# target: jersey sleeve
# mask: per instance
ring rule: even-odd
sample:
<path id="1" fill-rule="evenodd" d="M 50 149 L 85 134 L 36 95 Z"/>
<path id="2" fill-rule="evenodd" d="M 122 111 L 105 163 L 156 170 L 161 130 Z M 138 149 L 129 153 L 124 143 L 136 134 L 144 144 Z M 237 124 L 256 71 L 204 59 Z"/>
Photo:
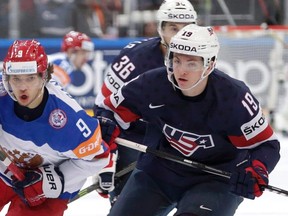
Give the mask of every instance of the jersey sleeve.
<path id="1" fill-rule="evenodd" d="M 65 70 L 58 66 L 59 65 L 54 64 L 53 67 L 54 71 L 52 75 L 53 79 L 56 81 L 64 88 L 68 86 L 70 84 L 71 80 L 69 76 Z"/>
<path id="2" fill-rule="evenodd" d="M 279 154 L 280 148 L 280 144 L 276 135 L 271 126 L 267 120 L 259 103 L 247 87 L 240 92 L 238 96 L 231 115 L 230 131 L 228 137 L 231 142 L 236 148 L 241 149 L 248 149 L 251 153 L 251 158 L 252 160 L 256 159 L 259 160 L 265 164 L 269 172 L 273 170 L 279 160 L 280 156 Z"/>
<path id="3" fill-rule="evenodd" d="M 130 43 L 125 47 L 121 50 L 120 54 L 116 57 L 111 65 L 110 65 L 106 76 L 100 92 L 96 95 L 95 105 L 97 106 L 102 103 L 105 98 L 112 94 L 117 92 L 124 84 L 129 81 L 151 69 L 163 66 L 164 64 L 164 59 L 162 54 L 159 48 L 160 38 L 152 38 L 139 41 L 135 41 Z"/>
<path id="4" fill-rule="evenodd" d="M 94 175 L 104 168 L 109 162 L 108 156 L 103 158 L 96 159 L 98 158 L 96 158 L 92 160 L 68 160 L 63 163 L 59 166 L 59 168 L 62 172 L 64 177 L 64 186 L 63 195 L 59 198 L 67 198 L 71 196 L 69 195 L 73 193 L 76 191 L 80 190 L 83 186 L 87 179 L 87 177 Z"/>
<path id="5" fill-rule="evenodd" d="M 97 119 L 92 118 L 84 113 L 84 110 L 82 115 L 81 113 L 79 120 L 76 122 L 77 128 L 81 132 L 73 135 L 73 140 L 81 140 L 80 143 L 69 150 L 65 152 L 62 152 L 68 159 L 58 166 L 63 174 L 64 178 L 64 192 L 70 193 L 70 194 L 80 189 L 83 185 L 88 177 L 93 175 L 98 172 L 106 166 L 109 162 L 109 158 L 110 150 L 107 144 L 102 140 L 101 133 L 100 125 L 98 123 Z"/>
<path id="6" fill-rule="evenodd" d="M 97 115 L 97 108 L 99 108 L 99 104 L 103 103 L 104 99 L 112 94 L 117 92 L 124 83 L 128 81 L 134 77 L 134 74 L 135 66 L 132 59 L 127 55 L 126 56 L 126 51 L 125 48 L 109 67 L 107 74 L 102 85 L 101 90 L 97 95 L 95 100 L 94 115 Z"/>
<path id="7" fill-rule="evenodd" d="M 138 80 L 139 76 L 122 86 L 116 93 L 112 94 L 104 99 L 104 101 L 98 106 L 100 107 L 110 111 L 113 111 L 114 115 L 114 118 L 120 126 L 124 129 L 130 128 L 129 127 L 131 122 L 138 120 L 141 116 L 141 112 L 139 109 L 142 107 L 137 105 L 141 104 L 141 100 L 143 102 L 142 96 L 141 91 L 142 93 L 142 83 L 141 79 L 139 79 Z M 145 76 L 145 74 L 144 73 L 141 77 Z"/>
<path id="8" fill-rule="evenodd" d="M 53 64 L 53 69 L 54 71 L 52 75 L 52 78 L 64 88 L 68 88 L 66 87 L 72 82 L 72 78 L 71 75 L 74 70 L 74 66 L 72 65 L 68 59 L 67 55 L 65 53 L 59 52 L 61 53 L 57 53 L 49 55 L 48 56 L 49 63 Z"/>

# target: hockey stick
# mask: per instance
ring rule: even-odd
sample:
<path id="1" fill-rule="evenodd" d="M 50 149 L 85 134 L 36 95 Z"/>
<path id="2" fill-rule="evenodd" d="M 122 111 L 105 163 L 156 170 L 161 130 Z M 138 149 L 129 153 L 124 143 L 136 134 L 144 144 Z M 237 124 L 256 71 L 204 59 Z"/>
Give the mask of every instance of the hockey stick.
<path id="1" fill-rule="evenodd" d="M 154 149 L 152 149 L 147 146 L 134 142 L 130 141 L 120 138 L 116 138 L 115 140 L 119 145 L 126 146 L 126 147 L 146 153 L 150 153 L 159 157 L 165 159 L 179 163 L 194 168 L 198 169 L 211 174 L 221 176 L 230 179 L 231 175 L 231 173 L 208 166 L 204 164 L 193 161 L 180 157 L 164 152 Z M 262 185 L 263 190 L 266 189 L 272 192 L 283 195 L 288 196 L 288 191 L 269 185 Z"/>
<path id="2" fill-rule="evenodd" d="M 69 203 L 73 202 L 78 199 L 86 195 L 95 190 L 100 186 L 96 183 L 97 184 L 93 184 L 85 188 L 79 192 L 76 196 L 69 200 Z M 133 162 L 126 167 L 115 174 L 115 178 L 118 178 L 125 175 L 126 174 L 130 172 L 134 169 L 136 165 L 136 161 L 134 162 Z"/>
<path id="3" fill-rule="evenodd" d="M 0 159 L 5 166 L 6 166 L 8 170 L 10 170 L 13 174 L 18 180 L 22 181 L 26 178 L 25 177 L 23 173 L 20 168 L 16 166 L 2 150 L 2 147 L 0 147 L 1 151 L 0 149 Z"/>

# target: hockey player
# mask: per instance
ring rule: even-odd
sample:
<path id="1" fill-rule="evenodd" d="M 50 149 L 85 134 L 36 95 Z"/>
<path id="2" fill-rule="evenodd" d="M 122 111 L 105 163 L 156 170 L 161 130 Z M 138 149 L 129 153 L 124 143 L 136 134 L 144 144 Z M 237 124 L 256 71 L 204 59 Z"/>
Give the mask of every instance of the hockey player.
<path id="1" fill-rule="evenodd" d="M 104 98 L 117 91 L 124 83 L 129 81 L 141 74 L 151 69 L 164 66 L 164 57 L 167 52 L 167 48 L 171 37 L 187 24 L 196 23 L 197 15 L 191 3 L 187 0 L 165 0 L 162 4 L 157 12 L 158 30 L 160 37 L 151 38 L 140 41 L 133 42 L 126 46 L 116 58 L 112 64 L 108 73 L 105 79 L 101 90 L 96 97 L 94 113 L 95 116 L 105 116 L 109 118 L 113 114 L 108 111 L 101 112 L 103 111 L 97 107 L 102 102 Z M 99 176 L 98 175 L 93 178 L 95 182 L 100 182 L 100 186 L 97 190 L 101 196 L 108 197 L 108 191 L 110 191 L 110 201 L 113 204 L 120 193 L 130 173 L 118 179 L 115 185 L 114 191 L 112 191 L 114 187 L 114 179 L 111 170 L 103 170 Z M 138 142 L 142 142 L 145 131 L 145 123 L 142 121 L 133 122 L 133 126 L 121 133 L 121 137 Z M 117 162 L 117 169 L 118 171 L 123 169 L 137 159 L 138 152 L 119 146 L 118 145 L 119 159 Z"/>
<path id="2" fill-rule="evenodd" d="M 54 70 L 53 77 L 63 88 L 67 88 L 67 87 L 73 80 L 73 71 L 78 70 L 90 59 L 94 50 L 94 43 L 92 42 L 90 37 L 83 33 L 75 31 L 71 31 L 66 34 L 63 38 L 61 46 L 61 53 L 52 54 L 48 56 L 50 62 L 54 64 Z"/>
<path id="3" fill-rule="evenodd" d="M 262 185 L 268 185 L 268 175 L 278 163 L 280 146 L 277 137 L 268 123 L 257 100 L 246 85 L 241 81 L 231 78 L 225 73 L 215 68 L 219 47 L 217 36 L 211 27 L 202 27 L 195 25 L 188 25 L 179 31 L 171 40 L 166 62 L 167 68 L 163 67 L 144 73 L 125 85 L 116 93 L 106 98 L 100 106 L 113 111 L 118 124 L 124 129 L 129 127 L 133 121 L 141 118 L 145 121 L 154 123 L 152 128 L 149 123 L 143 143 L 151 148 L 211 166 L 224 171 L 232 173 L 231 180 L 158 157 L 153 154 L 145 153 L 140 154 L 137 165 L 123 189 L 116 202 L 111 209 L 109 216 L 127 215 L 148 216 L 162 215 L 176 203 L 177 212 L 173 215 L 182 216 L 190 215 L 205 216 L 211 215 L 232 216 L 244 197 L 251 199 L 258 197 L 263 193 Z"/>
<path id="4" fill-rule="evenodd" d="M 81 189 L 87 178 L 105 167 L 110 161 L 110 147 L 101 139 L 101 131 L 98 121 L 90 116 L 58 85 L 49 81 L 53 72 L 53 66 L 47 63 L 47 56 L 41 44 L 35 40 L 16 40 L 9 48 L 3 64 L 3 72 L 0 82 L 0 141 L 1 151 L 18 167 L 23 171 L 24 179 L 16 179 L 12 172 L 0 161 L 0 212 L 7 203 L 11 202 L 7 215 L 14 216 L 25 215 L 34 216 L 58 216 L 63 215 L 69 200 Z"/>

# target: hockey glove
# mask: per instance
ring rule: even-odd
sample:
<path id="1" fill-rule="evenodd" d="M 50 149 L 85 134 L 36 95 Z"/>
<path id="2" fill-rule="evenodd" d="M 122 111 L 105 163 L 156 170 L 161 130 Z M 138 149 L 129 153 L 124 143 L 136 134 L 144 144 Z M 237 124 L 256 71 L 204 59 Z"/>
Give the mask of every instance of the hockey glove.
<path id="1" fill-rule="evenodd" d="M 109 164 L 100 171 L 97 176 L 93 177 L 93 183 L 97 185 L 96 191 L 97 191 L 99 195 L 105 198 L 109 198 L 109 192 L 113 191 L 114 189 L 114 180 L 116 169 L 116 164 L 118 156 L 118 152 L 119 151 L 115 150 L 110 153 L 110 160 Z"/>
<path id="2" fill-rule="evenodd" d="M 268 173 L 266 168 L 264 164 L 257 160 L 253 160 L 252 165 L 232 174 L 231 179 L 230 177 L 231 192 L 240 196 L 242 196 L 251 199 L 255 199 L 255 197 L 258 197 L 262 195 L 264 189 L 261 187 L 268 184 Z"/>
<path id="3" fill-rule="evenodd" d="M 120 130 L 116 123 L 110 119 L 102 116 L 97 116 L 97 118 L 100 124 L 101 128 L 102 139 L 107 143 L 112 151 L 117 149 L 117 144 L 116 146 L 115 140 L 119 135 L 120 134 Z"/>
<path id="4" fill-rule="evenodd" d="M 47 165 L 34 170 L 25 170 L 25 179 L 22 181 L 14 180 L 13 182 L 14 190 L 28 206 L 36 206 L 41 204 L 48 198 L 58 198 L 62 192 L 63 188 L 63 176 L 59 169 L 51 165 Z"/>

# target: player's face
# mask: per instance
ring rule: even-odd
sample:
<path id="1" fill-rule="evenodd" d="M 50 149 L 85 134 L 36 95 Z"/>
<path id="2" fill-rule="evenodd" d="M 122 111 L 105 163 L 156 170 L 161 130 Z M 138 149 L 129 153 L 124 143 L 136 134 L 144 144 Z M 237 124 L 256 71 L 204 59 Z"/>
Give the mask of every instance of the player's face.
<path id="1" fill-rule="evenodd" d="M 91 52 L 90 51 L 82 50 L 77 50 L 76 52 L 75 50 L 71 56 L 71 60 L 74 66 L 78 69 L 80 69 L 89 59 L 91 55 Z"/>
<path id="2" fill-rule="evenodd" d="M 169 44 L 172 37 L 180 30 L 189 23 L 180 23 L 170 22 L 166 22 L 162 28 L 162 35 L 166 43 Z"/>
<path id="3" fill-rule="evenodd" d="M 41 103 L 43 94 L 42 90 L 44 85 L 44 80 L 36 74 L 33 74 L 29 75 L 10 75 L 9 78 L 9 83 L 17 101 L 21 106 L 25 106 L 29 108 L 34 108 L 38 106 Z"/>
<path id="4" fill-rule="evenodd" d="M 173 58 L 173 70 L 175 79 L 180 89 L 188 89 L 192 86 L 198 82 L 201 77 L 204 70 L 204 64 L 202 58 L 197 56 L 184 55 L 182 54 L 174 53 Z M 207 83 L 202 81 L 197 87 L 197 88 L 193 89 L 194 93 L 195 93 L 195 89 L 197 92 L 197 89 L 202 89 L 202 87 L 206 85 L 206 84 Z M 192 95 L 186 95 L 189 96 L 194 96 Z"/>

